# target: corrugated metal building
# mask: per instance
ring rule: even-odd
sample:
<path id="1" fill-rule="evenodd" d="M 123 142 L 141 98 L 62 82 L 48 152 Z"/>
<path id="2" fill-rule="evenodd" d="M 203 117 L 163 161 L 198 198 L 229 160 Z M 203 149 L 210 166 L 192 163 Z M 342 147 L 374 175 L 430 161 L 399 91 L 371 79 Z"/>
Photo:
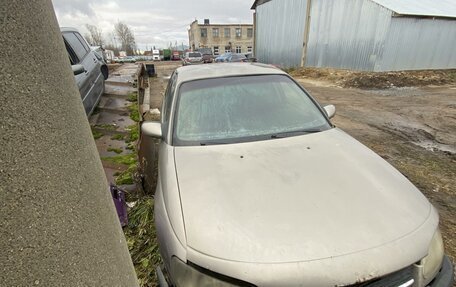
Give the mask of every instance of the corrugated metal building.
<path id="1" fill-rule="evenodd" d="M 304 66 L 309 67 L 329 67 L 370 71 L 382 71 L 456 68 L 456 0 L 283 0 L 256 0 L 252 7 L 255 11 L 255 56 L 262 62 L 288 67 Z"/>

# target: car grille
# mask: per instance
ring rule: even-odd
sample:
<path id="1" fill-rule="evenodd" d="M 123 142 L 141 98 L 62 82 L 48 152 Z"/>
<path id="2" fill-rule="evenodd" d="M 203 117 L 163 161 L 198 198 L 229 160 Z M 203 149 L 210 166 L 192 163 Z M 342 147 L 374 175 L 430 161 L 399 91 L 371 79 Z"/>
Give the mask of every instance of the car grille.
<path id="1" fill-rule="evenodd" d="M 362 283 L 358 283 L 353 285 L 349 285 L 349 287 L 397 287 L 402 285 L 408 282 L 413 279 L 413 267 L 411 266 L 391 274 L 375 279 L 367 281 Z"/>

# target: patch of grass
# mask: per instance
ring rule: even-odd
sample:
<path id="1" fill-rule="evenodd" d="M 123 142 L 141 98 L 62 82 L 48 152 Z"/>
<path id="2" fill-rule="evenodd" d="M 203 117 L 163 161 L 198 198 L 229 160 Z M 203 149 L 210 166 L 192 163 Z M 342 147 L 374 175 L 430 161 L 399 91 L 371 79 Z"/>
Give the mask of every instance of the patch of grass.
<path id="1" fill-rule="evenodd" d="M 136 163 L 137 161 L 137 157 L 135 153 L 131 153 L 133 154 L 120 155 L 111 157 L 102 157 L 102 160 L 115 163 L 120 164 L 128 165 L 129 166 Z"/>
<path id="2" fill-rule="evenodd" d="M 134 124 L 132 125 L 127 127 L 126 130 L 128 130 L 129 133 L 127 138 L 126 141 L 128 143 L 130 143 L 135 141 L 139 139 L 139 126 L 138 124 Z"/>
<path id="3" fill-rule="evenodd" d="M 110 147 L 106 149 L 108 150 L 106 151 L 110 152 L 114 152 L 118 154 L 119 154 L 123 152 L 123 149 L 119 148 Z"/>
<path id="4" fill-rule="evenodd" d="M 296 68 L 294 67 L 290 67 L 286 68 L 283 68 L 282 70 L 287 73 L 290 74 L 296 71 Z"/>
<path id="5" fill-rule="evenodd" d="M 118 174 L 116 178 L 116 185 L 129 185 L 134 183 L 135 173 L 136 173 L 138 169 L 136 163 L 131 165 L 130 165 L 128 169 Z"/>
<path id="6" fill-rule="evenodd" d="M 130 142 L 130 144 L 129 142 L 126 148 L 127 150 L 136 151 L 136 146 L 134 142 Z"/>
<path id="7" fill-rule="evenodd" d="M 132 102 L 137 102 L 137 96 L 138 98 L 137 92 L 133 92 L 129 94 L 127 98 L 127 101 Z"/>
<path id="8" fill-rule="evenodd" d="M 145 197 L 138 200 L 133 208 L 129 212 L 129 221 L 128 225 L 125 229 L 125 234 L 127 241 L 127 243 L 139 282 L 140 286 L 156 286 L 157 279 L 155 272 L 155 267 L 162 263 L 158 250 L 158 244 L 156 238 L 156 232 L 154 222 L 154 202 L 152 198 L 148 197 Z"/>
<path id="9" fill-rule="evenodd" d="M 112 140 L 116 140 L 123 141 L 125 138 L 125 136 L 121 134 L 116 134 L 112 136 L 111 139 Z"/>
<path id="10" fill-rule="evenodd" d="M 95 131 L 92 127 L 92 134 L 95 140 L 96 140 L 102 137 L 104 134 L 96 130 Z"/>
<path id="11" fill-rule="evenodd" d="M 137 102 L 135 102 L 128 106 L 128 108 L 130 112 L 130 117 L 133 121 L 138 122 L 140 121 L 139 107 Z"/>
<path id="12" fill-rule="evenodd" d="M 454 82 L 456 82 L 456 71 L 452 71 L 451 73 L 450 71 L 448 75 L 450 79 Z"/>

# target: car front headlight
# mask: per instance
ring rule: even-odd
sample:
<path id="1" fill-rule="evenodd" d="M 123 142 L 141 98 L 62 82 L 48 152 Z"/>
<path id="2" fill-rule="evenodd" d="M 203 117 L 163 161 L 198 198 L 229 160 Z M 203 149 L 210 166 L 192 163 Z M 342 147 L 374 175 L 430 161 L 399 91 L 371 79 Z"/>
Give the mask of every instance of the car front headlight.
<path id="1" fill-rule="evenodd" d="M 428 255 L 421 260 L 418 265 L 422 271 L 420 272 L 422 277 L 420 281 L 424 282 L 423 286 L 427 286 L 434 278 L 440 270 L 443 261 L 444 255 L 444 248 L 443 241 L 441 233 L 438 228 L 433 237 L 428 251 Z"/>
<path id="2" fill-rule="evenodd" d="M 254 287 L 254 285 L 241 281 L 237 282 L 238 280 L 214 273 L 211 272 L 193 264 L 186 264 L 174 256 L 171 261 L 170 272 L 171 278 L 176 287 L 207 287 L 211 286 L 220 287 L 229 287 L 250 286 Z"/>

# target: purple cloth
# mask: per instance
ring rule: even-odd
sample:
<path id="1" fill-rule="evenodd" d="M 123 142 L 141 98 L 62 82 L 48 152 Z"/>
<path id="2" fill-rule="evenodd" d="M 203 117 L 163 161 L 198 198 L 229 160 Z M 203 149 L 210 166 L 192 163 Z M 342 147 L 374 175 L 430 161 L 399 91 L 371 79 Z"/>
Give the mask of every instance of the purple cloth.
<path id="1" fill-rule="evenodd" d="M 128 223 L 127 207 L 125 199 L 125 192 L 117 187 L 117 186 L 111 184 L 110 186 L 110 190 L 116 209 L 118 216 L 120 222 L 122 227 L 126 226 Z"/>

